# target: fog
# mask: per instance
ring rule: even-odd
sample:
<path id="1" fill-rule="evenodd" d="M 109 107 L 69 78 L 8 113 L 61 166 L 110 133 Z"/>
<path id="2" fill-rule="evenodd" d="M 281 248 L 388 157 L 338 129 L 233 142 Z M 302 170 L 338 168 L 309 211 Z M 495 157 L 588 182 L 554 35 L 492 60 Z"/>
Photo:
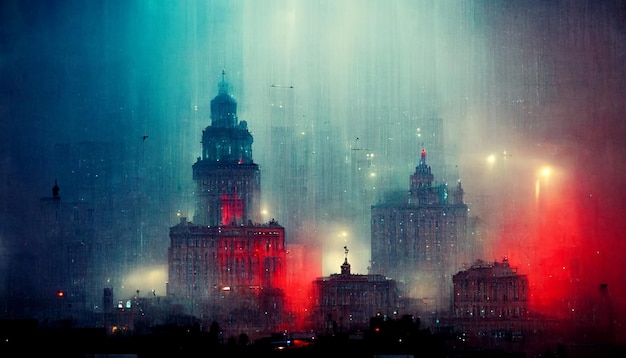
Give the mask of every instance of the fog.
<path id="1" fill-rule="evenodd" d="M 579 280 L 575 294 L 582 307 L 593 301 L 599 284 L 607 284 L 620 328 L 625 317 L 623 284 L 626 196 L 621 189 L 625 176 L 626 7 L 618 1 L 352 1 L 243 1 L 3 2 L 0 9 L 0 146 L 1 150 L 0 271 L 20 269 L 25 277 L 36 274 L 20 266 L 20 255 L 38 250 L 32 227 L 39 212 L 39 198 L 48 196 L 57 179 L 63 200 L 89 203 L 96 209 L 96 238 L 106 243 L 100 281 L 114 283 L 120 293 L 151 290 L 164 293 L 169 229 L 183 216 L 193 218 L 192 164 L 201 153 L 201 132 L 210 122 L 209 102 L 216 94 L 222 71 L 238 104 L 238 119 L 247 121 L 254 139 L 253 160 L 260 165 L 264 214 L 285 226 L 288 243 L 306 245 L 315 259 L 310 264 L 315 275 L 338 273 L 347 244 L 353 273 L 367 273 L 370 259 L 370 206 L 409 189 L 409 181 L 424 146 L 436 181 L 463 185 L 471 214 L 484 224 L 476 246 L 477 259 L 496 260 L 506 257 L 536 284 L 536 300 L 548 309 L 559 309 L 562 281 Z M 0 279 L 5 294 L 10 290 L 9 279 Z"/>

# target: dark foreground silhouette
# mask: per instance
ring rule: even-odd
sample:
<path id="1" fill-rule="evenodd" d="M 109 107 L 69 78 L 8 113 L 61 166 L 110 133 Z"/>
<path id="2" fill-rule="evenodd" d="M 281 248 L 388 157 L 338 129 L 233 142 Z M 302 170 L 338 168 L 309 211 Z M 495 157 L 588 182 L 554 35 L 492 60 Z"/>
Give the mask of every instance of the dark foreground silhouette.
<path id="1" fill-rule="evenodd" d="M 557 345 L 531 354 L 522 349 L 464 344 L 462 337 L 439 333 L 435 334 L 426 329 L 419 329 L 419 323 L 406 319 L 383 322 L 372 321 L 371 329 L 355 334 L 334 333 L 307 339 L 295 339 L 284 334 L 276 334 L 252 341 L 245 333 L 235 337 L 222 338 L 218 323 L 214 323 L 207 332 L 191 327 L 176 325 L 167 325 L 155 327 L 147 334 L 108 334 L 104 328 L 76 328 L 68 327 L 42 328 L 33 320 L 0 321 L 0 357 L 33 356 L 94 357 L 100 355 L 122 355 L 140 358 L 159 357 L 185 358 L 190 357 L 320 357 L 324 358 L 345 357 L 365 358 L 390 357 L 465 357 L 566 358 L 575 358 L 589 356 L 596 358 L 626 356 L 626 347 L 614 346 L 571 346 Z"/>

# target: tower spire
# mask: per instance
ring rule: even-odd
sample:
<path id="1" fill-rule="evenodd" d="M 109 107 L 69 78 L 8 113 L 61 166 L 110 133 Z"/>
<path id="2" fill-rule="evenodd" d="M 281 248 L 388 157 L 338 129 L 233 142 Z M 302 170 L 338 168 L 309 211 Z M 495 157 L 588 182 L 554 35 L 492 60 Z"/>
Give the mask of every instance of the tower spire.
<path id="1" fill-rule="evenodd" d="M 237 102 L 229 93 L 229 87 L 228 83 L 225 79 L 225 71 L 223 68 L 221 76 L 222 76 L 221 80 L 218 84 L 218 94 L 211 101 L 211 113 L 212 125 L 216 127 L 222 127 L 233 128 L 238 124 L 237 115 Z"/>
<path id="2" fill-rule="evenodd" d="M 348 250 L 347 246 L 344 246 L 344 253 L 345 255 L 344 262 L 341 266 L 341 274 L 344 275 L 350 275 L 350 265 L 347 260 Z"/>
<path id="3" fill-rule="evenodd" d="M 239 224 L 251 222 L 259 222 L 260 214 L 259 202 L 260 192 L 260 176 L 258 166 L 253 162 L 252 153 L 253 138 L 248 130 L 246 121 L 239 122 L 237 116 L 237 101 L 228 92 L 228 87 L 225 77 L 225 70 L 222 70 L 219 86 L 219 93 L 210 101 L 211 115 L 211 124 L 202 131 L 202 154 L 193 166 L 193 177 L 197 187 L 196 213 L 193 221 L 198 224 L 213 226 Z"/>
<path id="4" fill-rule="evenodd" d="M 57 183 L 57 179 L 55 179 L 54 184 L 53 188 L 52 186 L 52 190 L 53 198 L 55 199 L 59 199 L 59 191 L 60 189 Z"/>
<path id="5" fill-rule="evenodd" d="M 228 94 L 228 84 L 225 79 L 225 69 L 223 69 L 222 72 L 222 78 L 219 84 L 218 85 L 218 94 Z"/>
<path id="6" fill-rule="evenodd" d="M 426 155 L 427 153 L 424 147 L 422 147 L 420 160 L 417 166 L 414 174 L 411 181 L 412 187 L 430 187 L 433 180 L 433 175 L 431 174 L 431 170 L 430 166 L 426 164 Z"/>

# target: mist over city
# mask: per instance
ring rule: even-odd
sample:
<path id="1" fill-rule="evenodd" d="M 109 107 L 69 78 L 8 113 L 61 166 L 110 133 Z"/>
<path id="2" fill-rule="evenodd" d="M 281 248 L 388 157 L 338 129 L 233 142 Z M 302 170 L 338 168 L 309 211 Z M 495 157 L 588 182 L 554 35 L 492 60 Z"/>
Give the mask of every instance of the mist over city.
<path id="1" fill-rule="evenodd" d="M 198 210 L 194 163 L 205 161 L 203 133 L 212 122 L 211 100 L 226 87 L 236 104 L 236 124 L 252 135 L 251 156 L 260 171 L 259 222 L 284 226 L 284 243 L 307 254 L 297 273 L 302 285 L 341 272 L 345 260 L 352 274 L 380 274 L 372 257 L 372 208 L 403 201 L 422 160 L 432 169 L 433 185 L 462 189 L 467 210 L 467 245 L 449 269 L 454 273 L 470 268 L 476 262 L 504 262 L 528 277 L 528 310 L 579 326 L 600 327 L 610 333 L 610 344 L 626 344 L 625 260 L 626 194 L 621 188 L 626 177 L 626 92 L 626 5 L 618 1 L 356 1 L 254 0 L 70 2 L 4 1 L 0 6 L 0 248 L 0 319 L 43 319 L 48 312 L 42 277 L 55 276 L 40 258 L 54 256 L 55 244 L 46 240 L 56 234 L 46 227 L 42 203 L 57 195 L 75 211 L 89 213 L 89 218 L 63 234 L 87 252 L 85 305 L 100 313 L 104 288 L 110 288 L 115 306 L 135 297 L 167 297 L 172 227 L 195 222 Z M 411 298 L 427 302 L 428 284 Z"/>

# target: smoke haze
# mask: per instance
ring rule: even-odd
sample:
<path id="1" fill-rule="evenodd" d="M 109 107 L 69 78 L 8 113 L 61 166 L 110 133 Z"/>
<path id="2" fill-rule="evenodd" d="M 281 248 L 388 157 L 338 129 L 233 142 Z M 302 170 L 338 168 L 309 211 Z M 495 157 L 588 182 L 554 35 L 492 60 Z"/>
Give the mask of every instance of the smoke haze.
<path id="1" fill-rule="evenodd" d="M 340 1 L 247 1 L 1 2 L 0 35 L 0 181 L 0 249 L 3 271 L 21 254 L 37 249 L 30 237 L 41 197 L 48 196 L 56 178 L 64 200 L 90 202 L 103 213 L 98 222 L 102 237 L 133 247 L 102 276 L 130 289 L 152 290 L 133 274 L 167 265 L 168 230 L 182 216 L 193 218 L 193 186 L 191 166 L 201 152 L 201 131 L 210 124 L 209 101 L 215 96 L 223 68 L 238 106 L 238 118 L 247 121 L 254 139 L 253 160 L 260 165 L 264 213 L 285 226 L 288 243 L 308 245 L 319 251 L 320 262 L 310 262 L 319 276 L 338 272 L 346 244 L 353 273 L 367 273 L 370 253 L 370 206 L 397 192 L 405 192 L 424 145 L 437 182 L 463 183 L 471 216 L 479 217 L 484 226 L 475 259 L 498 260 L 505 256 L 531 279 L 539 306 L 558 310 L 564 282 L 579 280 L 575 293 L 581 306 L 594 307 L 599 285 L 606 284 L 621 327 L 626 316 L 623 288 L 626 193 L 620 189 L 625 178 L 626 6 L 619 1 Z M 441 131 L 431 131 L 435 123 L 442 123 Z"/>

